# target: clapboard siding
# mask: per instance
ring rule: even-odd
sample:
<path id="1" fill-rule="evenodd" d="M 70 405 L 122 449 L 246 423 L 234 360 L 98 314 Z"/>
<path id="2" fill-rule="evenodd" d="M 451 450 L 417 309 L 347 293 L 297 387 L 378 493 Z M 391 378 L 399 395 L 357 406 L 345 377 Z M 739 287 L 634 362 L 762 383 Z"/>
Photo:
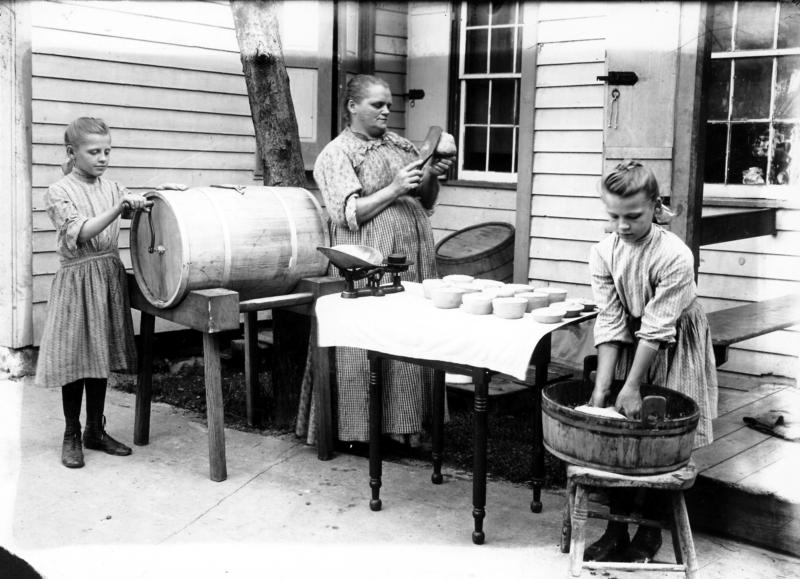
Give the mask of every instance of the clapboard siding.
<path id="1" fill-rule="evenodd" d="M 60 164 L 64 161 L 63 134 L 65 125 L 78 116 L 103 117 L 111 127 L 113 148 L 111 166 L 107 176 L 140 193 L 166 182 L 180 182 L 191 186 L 218 183 L 252 184 L 255 146 L 250 110 L 230 8 L 226 3 L 194 2 L 179 3 L 117 2 L 35 2 L 32 9 L 32 80 L 33 286 L 35 342 L 40 340 L 41 323 L 53 275 L 58 267 L 58 258 L 54 251 L 56 233 L 44 210 L 45 188 L 61 177 Z M 129 222 L 123 222 L 119 243 L 124 264 L 129 268 Z"/>
<path id="2" fill-rule="evenodd" d="M 603 172 L 616 162 L 604 160 L 604 101 L 607 90 L 596 79 L 606 68 L 606 3 L 542 3 L 538 15 L 538 43 L 535 108 L 533 172 L 528 276 L 531 281 L 565 286 L 574 295 L 589 295 L 588 258 L 590 246 L 605 236 L 605 212 L 598 197 L 597 182 Z M 777 211 L 777 234 L 703 247 L 700 253 L 698 292 L 704 307 L 710 311 L 800 291 L 800 212 L 795 205 Z M 793 328 L 736 344 L 725 368 L 759 374 L 771 371 L 778 374 L 795 367 L 799 332 Z M 669 164 L 650 162 L 661 173 L 669 176 Z M 669 178 L 663 179 L 662 188 L 669 192 Z"/>

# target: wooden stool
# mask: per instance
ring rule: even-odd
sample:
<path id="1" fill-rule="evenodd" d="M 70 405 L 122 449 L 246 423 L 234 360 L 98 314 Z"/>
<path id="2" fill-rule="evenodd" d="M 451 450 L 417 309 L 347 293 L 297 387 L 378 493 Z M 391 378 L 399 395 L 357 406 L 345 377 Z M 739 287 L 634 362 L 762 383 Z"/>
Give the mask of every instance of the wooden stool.
<path id="1" fill-rule="evenodd" d="M 570 464 L 567 469 L 567 502 L 564 512 L 561 547 L 562 552 L 570 552 L 570 571 L 572 576 L 579 577 L 583 568 L 627 571 L 640 570 L 683 573 L 690 579 L 697 577 L 698 567 L 683 491 L 693 486 L 697 473 L 695 465 L 691 462 L 684 467 L 674 471 L 656 475 L 634 476 L 619 474 Z M 670 529 L 677 564 L 605 562 L 584 562 L 585 538 L 585 528 L 587 517 Z M 668 521 L 658 521 L 632 515 L 628 516 L 616 515 L 589 509 L 588 493 L 591 488 L 616 488 L 651 489 L 668 492 L 671 500 L 672 511 Z"/>

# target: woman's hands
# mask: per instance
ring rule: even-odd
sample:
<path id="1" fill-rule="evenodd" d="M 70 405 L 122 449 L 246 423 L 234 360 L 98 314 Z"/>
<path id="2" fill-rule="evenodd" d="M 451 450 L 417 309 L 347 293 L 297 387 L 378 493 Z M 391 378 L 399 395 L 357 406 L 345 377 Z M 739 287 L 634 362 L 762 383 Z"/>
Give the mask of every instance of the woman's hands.
<path id="1" fill-rule="evenodd" d="M 422 160 L 416 160 L 401 168 L 395 176 L 392 183 L 393 190 L 396 192 L 395 198 L 401 196 L 415 190 L 421 183 L 423 175 L 422 164 Z"/>
<path id="2" fill-rule="evenodd" d="M 435 177 L 438 177 L 448 172 L 448 171 L 453 164 L 453 157 L 448 157 L 444 158 L 434 157 L 432 162 L 429 166 L 428 169 L 431 175 Z"/>

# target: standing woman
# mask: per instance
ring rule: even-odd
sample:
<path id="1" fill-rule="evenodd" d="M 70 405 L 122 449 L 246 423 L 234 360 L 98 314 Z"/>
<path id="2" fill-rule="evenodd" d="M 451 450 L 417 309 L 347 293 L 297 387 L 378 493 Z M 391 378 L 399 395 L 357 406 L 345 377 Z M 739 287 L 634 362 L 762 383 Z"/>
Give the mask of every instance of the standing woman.
<path id="1" fill-rule="evenodd" d="M 331 244 L 357 244 L 376 248 L 385 257 L 393 253 L 403 253 L 413 265 L 401 275 L 403 280 L 420 282 L 426 278 L 436 277 L 434 242 L 429 216 L 432 212 L 439 192 L 438 177 L 449 169 L 455 149 L 451 135 L 443 134 L 442 143 L 447 143 L 446 158 L 435 157 L 431 164 L 422 169 L 417 150 L 412 142 L 386 129 L 392 102 L 391 89 L 383 79 L 369 75 L 357 75 L 348 82 L 345 103 L 349 119 L 349 126 L 324 148 L 315 162 L 314 176 L 323 196 L 331 221 Z M 384 365 L 384 432 L 393 434 L 396 439 L 421 432 L 427 413 L 432 373 L 415 365 L 394 362 Z M 365 351 L 352 348 L 336 348 L 338 412 L 338 439 L 345 441 L 368 441 L 368 396 L 369 368 Z"/>
<path id="2" fill-rule="evenodd" d="M 610 404 L 631 419 L 640 419 L 641 403 L 640 384 L 645 382 L 676 390 L 694 399 L 699 406 L 700 418 L 695 438 L 695 448 L 712 443 L 712 420 L 717 415 L 717 385 L 716 368 L 708 322 L 697 298 L 693 255 L 682 239 L 653 222 L 667 220 L 669 213 L 661 202 L 657 180 L 652 172 L 637 161 L 628 161 L 620 164 L 601 181 L 601 196 L 612 227 L 612 234 L 592 247 L 589 262 L 593 292 L 600 309 L 593 332 L 599 358 L 591 405 L 601 407 Z M 626 560 L 640 562 L 652 558 L 661 543 L 661 530 L 640 526 L 630 545 L 626 523 L 610 522 L 602 538 L 585 550 L 586 560 L 604 560 L 620 554 Z M 631 503 L 630 493 L 619 492 L 611 496 L 611 512 L 624 512 Z M 659 514 L 658 496 L 652 493 L 640 498 L 646 513 Z M 616 399 L 609 394 L 613 379 L 625 380 Z"/>

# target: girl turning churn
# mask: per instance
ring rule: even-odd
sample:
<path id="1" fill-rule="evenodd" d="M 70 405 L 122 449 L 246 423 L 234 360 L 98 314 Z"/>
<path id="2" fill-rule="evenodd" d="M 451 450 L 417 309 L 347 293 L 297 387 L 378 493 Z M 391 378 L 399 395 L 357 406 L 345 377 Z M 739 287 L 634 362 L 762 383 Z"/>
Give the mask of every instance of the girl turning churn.
<path id="1" fill-rule="evenodd" d="M 49 187 L 45 199 L 48 214 L 57 231 L 57 250 L 61 263 L 52 284 L 37 366 L 36 384 L 49 387 L 61 387 L 63 408 L 66 424 L 62 449 L 62 463 L 71 469 L 84 466 L 82 446 L 114 455 L 130 455 L 132 449 L 108 436 L 104 428 L 104 407 L 107 379 L 111 371 L 135 371 L 136 354 L 124 266 L 119 257 L 117 246 L 120 216 L 145 207 L 145 197 L 130 192 L 117 183 L 102 177 L 108 167 L 111 145 L 110 131 L 101 119 L 82 117 L 70 123 L 65 132 L 65 143 L 68 160 L 62 168 L 65 176 Z M 81 441 L 80 413 L 84 388 L 86 392 L 86 427 Z"/>

